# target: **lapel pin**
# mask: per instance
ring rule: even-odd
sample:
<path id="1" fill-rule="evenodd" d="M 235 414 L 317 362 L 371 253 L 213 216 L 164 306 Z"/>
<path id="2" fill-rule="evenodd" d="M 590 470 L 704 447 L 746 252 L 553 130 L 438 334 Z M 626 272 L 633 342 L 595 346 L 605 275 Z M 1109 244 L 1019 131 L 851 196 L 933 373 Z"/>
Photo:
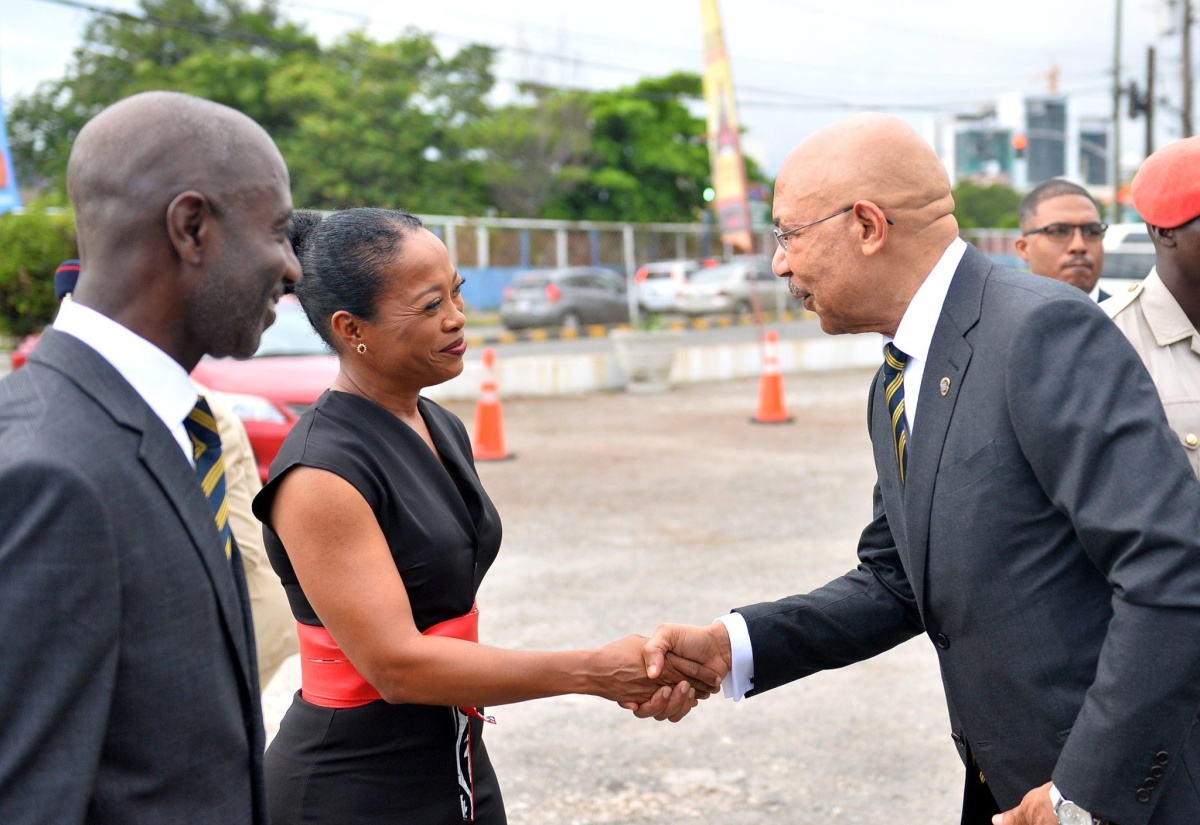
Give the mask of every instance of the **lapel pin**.
<path id="1" fill-rule="evenodd" d="M 943 397 L 947 395 L 949 391 L 951 385 L 951 381 L 949 377 L 942 377 L 939 384 L 940 393 Z"/>

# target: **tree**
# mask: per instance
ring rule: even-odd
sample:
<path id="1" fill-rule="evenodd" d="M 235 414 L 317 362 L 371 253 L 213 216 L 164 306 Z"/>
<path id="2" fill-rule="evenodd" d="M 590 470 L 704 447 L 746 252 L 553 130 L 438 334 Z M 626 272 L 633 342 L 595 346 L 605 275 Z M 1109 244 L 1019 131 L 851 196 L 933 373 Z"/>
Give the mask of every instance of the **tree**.
<path id="1" fill-rule="evenodd" d="M 239 0 L 140 0 L 141 15 L 118 13 L 97 16 L 86 26 L 83 39 L 62 79 L 42 83 L 30 96 L 17 98 L 9 114 L 12 149 L 19 179 L 32 186 L 63 192 L 69 150 L 82 126 L 108 104 L 136 92 L 154 89 L 188 91 L 240 109 L 271 130 L 276 124 L 261 103 L 263 81 L 281 55 L 318 51 L 317 41 L 298 26 L 281 20 L 272 1 L 252 10 Z"/>
<path id="2" fill-rule="evenodd" d="M 528 84 L 520 89 L 533 98 L 533 102 L 508 105 L 498 110 L 489 118 L 476 123 L 473 136 L 483 155 L 482 174 L 492 202 L 502 215 L 520 217 L 540 217 L 548 204 L 563 198 L 588 178 L 590 171 L 587 162 L 591 147 L 587 93 Z"/>
<path id="3" fill-rule="evenodd" d="M 1011 188 L 1002 184 L 982 185 L 964 179 L 951 191 L 955 202 L 955 215 L 961 228 L 1015 228 L 1019 225 L 1018 207 L 1022 196 Z"/>
<path id="4" fill-rule="evenodd" d="M 464 125 L 488 113 L 485 99 L 493 84 L 493 49 L 470 45 L 447 59 L 440 54 L 429 36 L 410 31 L 390 43 L 376 43 L 360 32 L 348 34 L 327 50 L 299 26 L 281 19 L 272 1 L 253 9 L 240 0 L 140 0 L 141 16 L 118 14 L 97 17 L 88 27 L 66 75 L 16 102 L 10 114 L 13 149 L 21 180 L 52 191 L 63 192 L 69 148 L 82 125 L 105 106 L 132 93 L 152 89 L 186 91 L 239 109 L 260 123 L 276 139 L 292 173 L 295 203 L 311 208 L 339 208 L 359 205 L 402 206 L 413 211 L 470 211 L 482 208 L 485 191 L 464 133 Z"/>
<path id="5" fill-rule="evenodd" d="M 663 78 L 642 80 L 633 86 L 589 94 L 588 105 L 591 133 L 590 171 L 583 183 L 547 207 L 546 217 L 597 220 L 636 221 L 694 221 L 703 203 L 702 193 L 710 178 L 704 121 L 690 113 L 685 101 L 701 97 L 700 76 L 690 73 L 676 73 Z"/>

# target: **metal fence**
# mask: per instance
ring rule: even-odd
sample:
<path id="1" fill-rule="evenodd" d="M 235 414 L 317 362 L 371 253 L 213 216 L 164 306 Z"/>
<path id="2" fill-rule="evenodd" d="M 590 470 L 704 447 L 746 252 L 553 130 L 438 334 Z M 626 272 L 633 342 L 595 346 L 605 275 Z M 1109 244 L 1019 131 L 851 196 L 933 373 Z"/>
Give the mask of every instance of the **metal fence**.
<path id="1" fill-rule="evenodd" d="M 699 259 L 728 257 L 735 251 L 722 243 L 712 223 L 617 223 L 426 215 L 420 218 L 447 246 L 453 263 L 466 280 L 463 297 L 471 308 L 486 310 L 498 308 L 504 288 L 516 273 L 526 269 L 583 265 L 608 267 L 631 278 L 639 266 L 652 261 L 681 258 Z M 997 261 L 1014 266 L 1021 266 L 1013 247 L 1018 230 L 964 230 L 963 236 Z M 776 246 L 770 227 L 760 227 L 755 239 L 759 253 L 772 255 Z"/>
<path id="2" fill-rule="evenodd" d="M 681 258 L 727 257 L 735 251 L 722 244 L 712 224 L 655 223 L 651 224 L 565 221 L 425 215 L 420 218 L 447 246 L 453 263 L 467 281 L 463 296 L 469 305 L 480 310 L 498 308 L 503 290 L 515 273 L 526 269 L 583 265 L 608 267 L 630 278 L 639 266 L 652 261 Z M 770 229 L 764 227 L 756 239 L 759 251 L 770 255 L 775 248 Z"/>

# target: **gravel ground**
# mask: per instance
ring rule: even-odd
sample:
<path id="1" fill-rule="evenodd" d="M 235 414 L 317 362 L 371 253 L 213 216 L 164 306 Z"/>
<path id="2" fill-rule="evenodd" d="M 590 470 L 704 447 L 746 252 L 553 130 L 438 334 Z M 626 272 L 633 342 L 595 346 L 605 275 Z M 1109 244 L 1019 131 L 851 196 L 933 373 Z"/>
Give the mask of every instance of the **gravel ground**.
<path id="1" fill-rule="evenodd" d="M 631 632 L 649 634 L 660 621 L 707 623 L 732 607 L 813 589 L 853 566 L 857 533 L 868 520 L 874 475 L 864 420 L 869 371 L 789 375 L 785 386 L 792 425 L 754 425 L 757 380 L 682 387 L 660 395 L 607 394 L 504 402 L 506 436 L 515 460 L 480 464 L 479 472 L 505 523 L 504 547 L 480 593 L 483 641 L 524 650 L 596 646 Z M 950 738 L 935 655 L 920 637 L 866 663 L 816 676 L 737 704 L 714 696 L 677 725 L 638 720 L 616 706 L 592 697 L 561 697 L 493 709 L 500 723 L 486 732 L 513 825 L 612 823 L 658 825 L 682 820 L 737 825 L 775 821 L 793 823 L 957 822 L 963 772 Z M 269 733 L 273 733 L 299 681 L 294 659 L 274 679 L 264 698 Z M 450 407 L 472 427 L 474 406 L 454 403 Z"/>

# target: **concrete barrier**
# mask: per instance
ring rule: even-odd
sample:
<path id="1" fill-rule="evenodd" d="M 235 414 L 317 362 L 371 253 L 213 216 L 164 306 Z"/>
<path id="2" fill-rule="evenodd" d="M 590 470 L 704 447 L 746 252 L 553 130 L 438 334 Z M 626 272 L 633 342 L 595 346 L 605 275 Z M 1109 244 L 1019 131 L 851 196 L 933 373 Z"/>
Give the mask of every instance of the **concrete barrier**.
<path id="1" fill-rule="evenodd" d="M 625 380 L 611 351 L 591 353 L 523 356 L 498 358 L 495 373 L 501 397 L 537 397 L 624 390 Z M 784 374 L 876 366 L 882 362 L 882 340 L 878 334 L 860 334 L 779 341 L 780 366 Z M 671 375 L 672 384 L 720 381 L 759 375 L 761 370 L 761 349 L 756 341 L 690 346 L 682 345 L 676 354 Z M 478 398 L 483 366 L 477 361 L 468 361 L 462 375 L 446 383 L 427 389 L 424 394 L 435 400 L 474 400 Z"/>

